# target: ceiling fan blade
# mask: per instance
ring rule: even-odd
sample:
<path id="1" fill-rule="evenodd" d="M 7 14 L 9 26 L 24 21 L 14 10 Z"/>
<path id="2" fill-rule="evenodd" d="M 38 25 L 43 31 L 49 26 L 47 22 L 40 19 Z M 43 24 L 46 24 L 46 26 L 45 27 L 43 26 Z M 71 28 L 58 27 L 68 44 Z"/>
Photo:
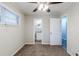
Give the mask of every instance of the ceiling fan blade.
<path id="1" fill-rule="evenodd" d="M 36 8 L 32 11 L 35 12 L 39 9 Z"/>
<path id="2" fill-rule="evenodd" d="M 48 9 L 47 12 L 50 12 L 50 9 Z"/>
<path id="3" fill-rule="evenodd" d="M 47 4 L 57 4 L 62 3 L 64 2 L 50 2 Z"/>

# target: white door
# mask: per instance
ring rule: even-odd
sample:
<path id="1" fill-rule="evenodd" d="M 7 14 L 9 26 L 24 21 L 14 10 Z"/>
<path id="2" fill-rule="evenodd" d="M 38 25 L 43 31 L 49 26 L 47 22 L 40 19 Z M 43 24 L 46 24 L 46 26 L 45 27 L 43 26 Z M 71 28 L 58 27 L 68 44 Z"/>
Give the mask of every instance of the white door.
<path id="1" fill-rule="evenodd" d="M 56 18 L 51 18 L 50 21 L 50 45 L 60 45 L 61 43 L 61 39 L 60 36 L 61 38 L 60 33 L 60 19 Z"/>

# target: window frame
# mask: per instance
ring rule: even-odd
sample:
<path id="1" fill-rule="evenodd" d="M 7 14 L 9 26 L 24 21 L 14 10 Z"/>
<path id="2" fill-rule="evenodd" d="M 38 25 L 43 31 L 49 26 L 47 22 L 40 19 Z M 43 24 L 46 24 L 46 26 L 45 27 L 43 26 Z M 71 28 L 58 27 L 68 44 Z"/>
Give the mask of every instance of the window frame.
<path id="1" fill-rule="evenodd" d="M 8 9 L 9 9 L 4 7 L 5 7 L 0 5 L 0 11 L 1 11 L 1 14 L 0 14 L 0 25 L 18 25 L 19 24 L 19 16 L 16 14 L 14 12 Z M 11 17 L 7 16 L 6 18 L 4 16 L 6 15 L 2 15 L 4 13 L 4 14 L 7 14 L 2 11 L 4 11 L 7 12 L 11 14 L 16 18 L 13 20 L 13 18 L 12 19 L 9 19 Z M 12 20 L 15 21 L 15 23 L 12 23 L 12 22 L 11 23 L 8 23 L 9 21 L 12 21 Z M 6 22 L 6 18 L 10 20 Z M 4 22 L 2 20 L 3 20 L 2 17 L 4 17 Z M 9 17 L 9 18 L 8 18 Z M 3 22 L 3 23 L 2 22 Z"/>

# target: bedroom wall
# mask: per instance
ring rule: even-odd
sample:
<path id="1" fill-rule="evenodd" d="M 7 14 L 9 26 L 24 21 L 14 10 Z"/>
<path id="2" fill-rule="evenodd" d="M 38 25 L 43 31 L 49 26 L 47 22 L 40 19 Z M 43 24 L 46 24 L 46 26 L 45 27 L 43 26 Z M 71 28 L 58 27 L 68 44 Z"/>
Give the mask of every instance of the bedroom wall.
<path id="1" fill-rule="evenodd" d="M 38 16 L 34 15 L 36 16 L 32 15 L 34 16 L 26 16 L 25 25 L 25 36 L 26 44 L 34 44 L 35 43 L 34 40 L 35 40 L 34 37 L 34 19 L 42 19 L 43 27 L 43 37 L 42 44 L 50 44 L 50 19 L 48 15 L 44 16 Z"/>
<path id="2" fill-rule="evenodd" d="M 16 8 L 14 8 L 16 7 L 8 3 L 0 3 L 0 5 L 1 5 L 11 11 L 18 15 L 20 17 L 19 22 L 19 24 L 17 25 L 0 25 L 0 56 L 3 55 L 3 56 L 7 56 L 14 55 L 22 46 L 23 48 L 24 42 L 24 15 Z"/>
<path id="3" fill-rule="evenodd" d="M 63 16 L 67 16 L 68 18 L 67 31 L 67 51 L 70 55 L 74 55 L 73 56 L 77 53 L 79 54 L 79 45 L 78 47 L 79 43 L 79 3 L 78 2 L 73 5 L 61 15 Z"/>

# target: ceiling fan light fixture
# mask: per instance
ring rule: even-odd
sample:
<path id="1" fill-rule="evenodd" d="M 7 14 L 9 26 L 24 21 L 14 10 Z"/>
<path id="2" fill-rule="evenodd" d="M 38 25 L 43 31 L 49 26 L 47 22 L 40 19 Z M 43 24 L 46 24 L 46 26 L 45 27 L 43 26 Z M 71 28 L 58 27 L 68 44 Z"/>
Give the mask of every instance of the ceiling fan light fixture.
<path id="1" fill-rule="evenodd" d="M 48 9 L 48 5 L 43 3 L 39 3 L 38 8 L 38 10 L 42 11 L 46 11 Z"/>
<path id="2" fill-rule="evenodd" d="M 43 3 L 39 4 L 38 9 L 38 10 L 42 10 L 44 6 L 44 4 Z"/>
<path id="3" fill-rule="evenodd" d="M 46 11 L 48 9 L 48 5 L 44 5 L 43 11 Z"/>
<path id="4" fill-rule="evenodd" d="M 37 10 L 50 12 L 52 10 L 49 9 L 49 5 L 54 4 L 59 4 L 64 2 L 43 2 L 37 1 L 39 2 L 29 2 L 32 3 L 37 4 L 37 7 L 32 11 L 34 12 L 38 11 Z"/>

